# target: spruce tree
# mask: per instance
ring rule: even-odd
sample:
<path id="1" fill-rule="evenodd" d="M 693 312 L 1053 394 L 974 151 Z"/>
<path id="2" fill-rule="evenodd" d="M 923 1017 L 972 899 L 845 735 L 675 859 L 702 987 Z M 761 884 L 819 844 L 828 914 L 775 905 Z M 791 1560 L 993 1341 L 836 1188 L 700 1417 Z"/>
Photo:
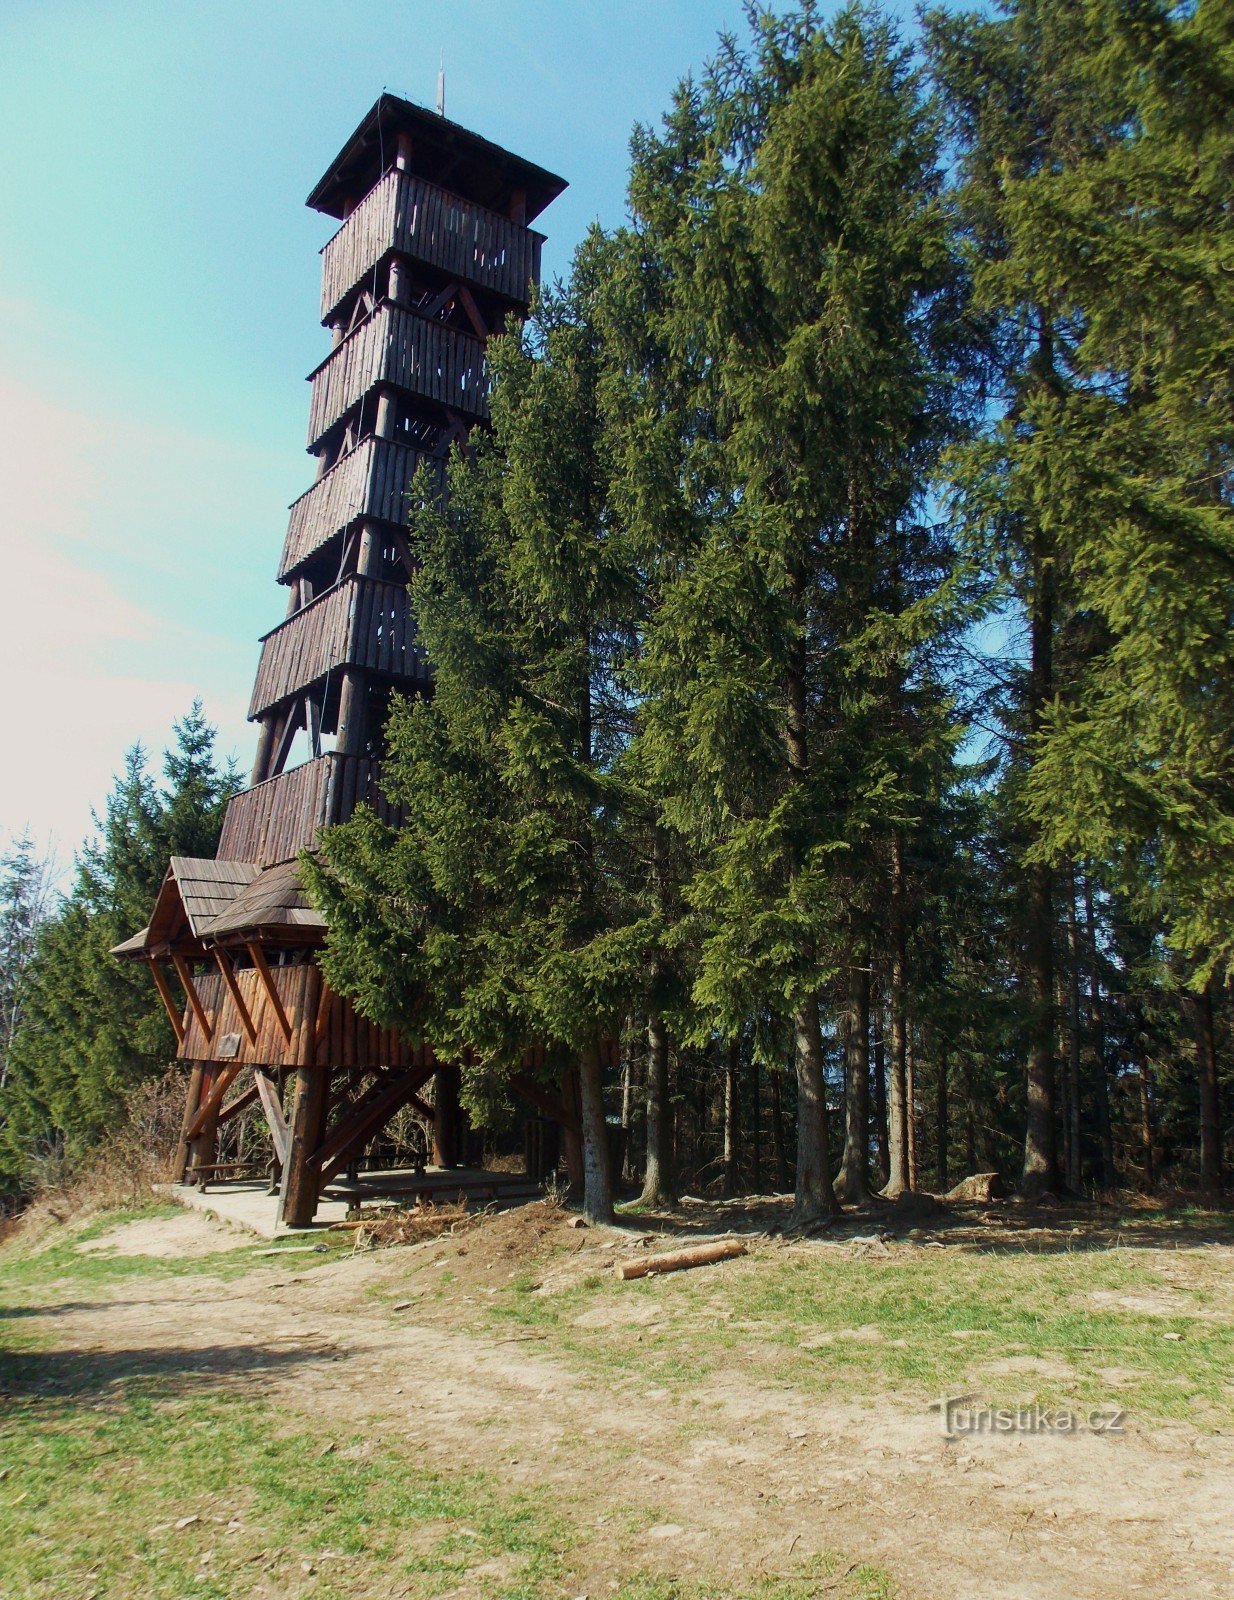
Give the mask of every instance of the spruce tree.
<path id="1" fill-rule="evenodd" d="M 568 286 L 544 296 L 529 327 L 491 345 L 493 437 L 476 442 L 473 461 L 455 458 L 446 505 L 427 496 L 412 519 L 412 539 L 421 567 L 412 591 L 421 634 L 435 671 L 432 700 L 398 705 L 389 725 L 383 785 L 407 809 L 409 825 L 391 838 L 365 813 L 325 837 L 321 867 L 307 867 L 311 887 L 331 920 L 325 970 L 365 1010 L 428 1040 L 439 1054 L 473 1052 L 464 1087 L 473 1109 L 491 1111 L 529 1051 L 540 1051 L 582 1124 L 585 1214 L 594 1221 L 612 1216 L 612 1199 L 603 1095 L 604 1042 L 616 1038 L 654 937 L 630 872 L 638 857 L 624 831 L 631 710 L 622 672 L 633 643 L 629 612 L 631 588 L 620 530 L 610 514 L 600 425 L 598 301 L 607 272 L 608 244 L 595 234 L 580 248 Z"/>
<path id="2" fill-rule="evenodd" d="M 173 729 L 174 742 L 165 754 L 163 787 L 152 780 L 140 745 L 130 750 L 91 840 L 79 852 L 75 882 L 58 911 L 40 926 L 30 967 L 23 1014 L 11 1050 L 0 1145 L 0 1180 L 8 1193 L 21 1193 L 45 1168 L 45 1162 L 76 1161 L 120 1114 L 126 1095 L 141 1082 L 161 1072 L 175 1053 L 175 1040 L 148 973 L 139 964 L 116 962 L 110 948 L 145 924 L 172 854 L 213 854 L 227 801 L 238 785 L 232 767 L 218 768 L 214 754 L 214 735 L 197 703 Z"/>
<path id="3" fill-rule="evenodd" d="M 694 1003 L 723 1038 L 769 1003 L 791 1018 L 798 1089 L 797 1212 L 804 1220 L 833 1208 L 820 1006 L 835 1014 L 835 992 L 860 991 L 869 967 L 873 842 L 903 798 L 884 733 L 888 689 L 909 677 L 910 632 L 889 622 L 905 605 L 885 590 L 884 573 L 900 561 L 925 570 L 911 536 L 927 467 L 948 423 L 932 336 L 954 278 L 937 190 L 931 122 L 908 58 L 887 25 L 849 8 L 826 30 L 812 7 L 777 20 L 751 11 L 755 42 L 747 52 L 730 39 L 701 87 L 683 86 L 661 136 L 638 141 L 632 189 L 647 248 L 665 263 L 666 335 L 677 360 L 704 367 L 699 403 L 675 448 L 649 428 L 642 450 L 685 503 L 686 539 L 669 539 L 662 568 L 662 600 L 649 620 L 639 672 L 649 747 L 658 754 L 666 817 L 686 834 L 699 860 L 688 890 L 699 938 Z M 862 1024 L 851 1030 L 848 1196 L 865 1196 L 865 1038 Z"/>

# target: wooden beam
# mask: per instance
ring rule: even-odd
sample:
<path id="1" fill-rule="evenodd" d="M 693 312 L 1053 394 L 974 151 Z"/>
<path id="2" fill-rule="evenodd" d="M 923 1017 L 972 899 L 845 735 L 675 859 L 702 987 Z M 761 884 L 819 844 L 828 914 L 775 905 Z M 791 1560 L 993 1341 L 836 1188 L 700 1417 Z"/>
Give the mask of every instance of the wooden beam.
<path id="1" fill-rule="evenodd" d="M 409 579 L 414 579 L 419 569 L 419 565 L 413 554 L 407 537 L 401 530 L 391 529 L 390 536 L 406 571 Z"/>
<path id="2" fill-rule="evenodd" d="M 188 1131 L 187 1136 L 189 1140 L 196 1138 L 204 1129 L 213 1116 L 220 1110 L 225 1093 L 242 1069 L 245 1063 L 231 1062 L 222 1067 L 210 1088 L 209 1094 L 200 1107 Z"/>
<path id="3" fill-rule="evenodd" d="M 272 759 L 269 776 L 276 776 L 282 773 L 296 735 L 301 727 L 304 711 L 303 699 L 299 699 L 292 704 L 288 711 L 285 723 L 280 731 Z"/>
<path id="4" fill-rule="evenodd" d="M 248 1088 L 226 1107 L 221 1110 L 218 1119 L 218 1125 L 221 1126 L 239 1115 L 254 1103 L 258 1096 L 257 1086 L 253 1085 Z"/>
<path id="5" fill-rule="evenodd" d="M 176 1008 L 173 996 L 164 974 L 158 964 L 151 958 L 148 963 L 153 979 L 176 1036 L 178 1045 L 183 1045 L 186 1033 L 182 1011 Z"/>
<path id="6" fill-rule="evenodd" d="M 362 1115 L 348 1118 L 311 1160 L 311 1165 L 320 1168 L 319 1193 L 346 1167 L 351 1156 L 368 1142 L 433 1074 L 435 1067 L 413 1068 L 395 1080 L 383 1094 Z"/>
<path id="7" fill-rule="evenodd" d="M 264 1071 L 257 1069 L 255 1073 L 255 1092 L 260 1098 L 280 1167 L 286 1164 L 290 1140 L 290 1130 L 278 1094 Z"/>
<path id="8" fill-rule="evenodd" d="M 485 322 L 469 289 L 464 285 L 459 288 L 458 297 L 466 312 L 478 336 L 483 339 L 487 339 L 490 335 L 491 331 Z"/>
<path id="9" fill-rule="evenodd" d="M 287 1015 L 273 979 L 272 974 L 260 945 L 255 942 L 249 942 L 247 946 L 248 952 L 261 980 L 268 1000 L 287 1043 L 291 1043 L 292 1033 L 292 1025 Z"/>
<path id="10" fill-rule="evenodd" d="M 194 985 L 191 973 L 183 957 L 178 952 L 172 952 L 171 958 L 178 977 L 183 987 L 190 1007 L 208 1043 L 213 1040 L 213 1027 Z"/>
<path id="11" fill-rule="evenodd" d="M 257 1031 L 238 985 L 230 958 L 222 949 L 216 947 L 214 951 L 216 963 L 235 1006 L 245 1032 L 251 1045 L 257 1043 Z"/>

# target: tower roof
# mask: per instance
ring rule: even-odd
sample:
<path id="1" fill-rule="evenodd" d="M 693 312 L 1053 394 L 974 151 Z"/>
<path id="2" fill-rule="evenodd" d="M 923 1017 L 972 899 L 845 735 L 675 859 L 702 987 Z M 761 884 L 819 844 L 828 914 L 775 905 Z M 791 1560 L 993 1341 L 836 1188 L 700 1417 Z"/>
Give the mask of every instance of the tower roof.
<path id="1" fill-rule="evenodd" d="M 516 189 L 526 192 L 526 222 L 534 220 L 567 186 L 564 179 L 513 154 L 443 116 L 397 96 L 383 92 L 308 197 L 307 206 L 341 219 L 347 202 L 358 202 L 392 162 L 398 134 L 407 132 L 411 140 L 410 170 L 468 200 L 503 213 Z"/>

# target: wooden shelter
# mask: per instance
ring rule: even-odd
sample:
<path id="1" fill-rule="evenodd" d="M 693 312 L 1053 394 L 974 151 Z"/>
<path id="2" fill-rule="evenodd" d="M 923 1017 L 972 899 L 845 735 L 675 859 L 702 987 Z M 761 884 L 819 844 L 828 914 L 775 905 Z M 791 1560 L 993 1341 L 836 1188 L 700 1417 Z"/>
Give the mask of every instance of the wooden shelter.
<path id="1" fill-rule="evenodd" d="M 293 1226 L 310 1223 L 322 1191 L 405 1105 L 433 1120 L 435 1162 L 448 1167 L 458 1160 L 458 1067 L 362 1018 L 324 982 L 315 960 L 326 926 L 304 896 L 295 861 L 327 825 L 345 820 L 361 801 L 397 823 L 379 788 L 383 733 L 390 694 L 429 692 L 432 673 L 418 644 L 406 586 L 413 564 L 405 533 L 410 479 L 423 463 L 443 487 L 448 450 L 487 419 L 485 340 L 525 311 L 539 272 L 542 236 L 528 225 L 565 187 L 563 180 L 418 105 L 383 93 L 316 186 L 307 203 L 342 224 L 322 251 L 321 315 L 333 348 L 310 376 L 308 448 L 316 463 L 316 481 L 292 506 L 277 577 L 288 592 L 287 617 L 264 637 L 249 712 L 259 737 L 250 786 L 230 802 L 215 861 L 173 857 L 147 928 L 115 949 L 117 957 L 147 961 L 176 1033 L 179 1056 L 190 1069 L 178 1175 L 213 1173 L 219 1126 L 258 1102 L 266 1117 L 281 1178 L 280 1215 Z M 533 1090 L 572 1132 L 573 1111 Z M 421 1095 L 432 1079 L 432 1106 Z"/>

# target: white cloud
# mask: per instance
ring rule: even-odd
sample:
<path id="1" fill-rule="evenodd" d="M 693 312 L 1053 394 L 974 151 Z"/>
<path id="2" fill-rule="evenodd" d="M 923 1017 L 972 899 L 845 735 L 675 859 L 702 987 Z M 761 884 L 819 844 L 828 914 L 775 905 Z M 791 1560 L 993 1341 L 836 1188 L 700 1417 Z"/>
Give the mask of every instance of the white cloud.
<path id="1" fill-rule="evenodd" d="M 221 748 L 248 759 L 252 738 L 243 716 L 256 655 L 252 617 L 262 611 L 265 626 L 277 619 L 278 607 L 270 577 L 279 533 L 271 527 L 256 545 L 244 535 L 261 466 L 221 441 L 58 404 L 26 385 L 0 375 L 0 684 L 4 685 L 0 767 L 0 835 L 28 826 L 68 855 L 88 829 L 90 808 L 100 806 L 125 749 L 139 739 L 158 756 L 174 721 L 199 693 L 219 726 Z M 208 534 L 215 533 L 222 561 L 215 561 Z"/>

